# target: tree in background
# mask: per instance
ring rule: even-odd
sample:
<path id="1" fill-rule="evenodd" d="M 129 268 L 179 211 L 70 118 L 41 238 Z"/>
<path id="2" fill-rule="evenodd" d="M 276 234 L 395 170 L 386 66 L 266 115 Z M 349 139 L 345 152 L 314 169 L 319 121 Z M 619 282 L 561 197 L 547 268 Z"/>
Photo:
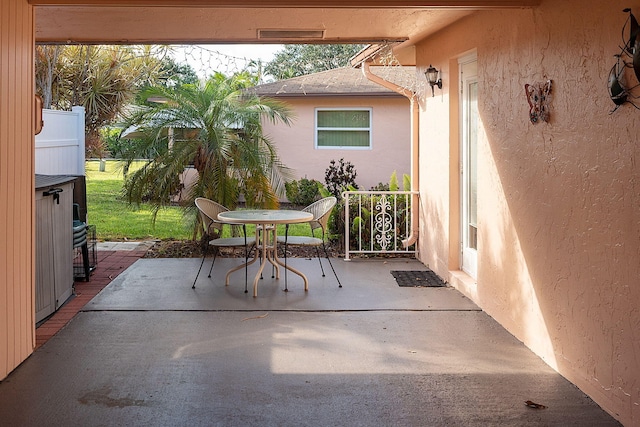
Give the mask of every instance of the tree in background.
<path id="1" fill-rule="evenodd" d="M 36 45 L 35 52 L 35 75 L 36 91 L 43 99 L 43 107 L 49 109 L 56 105 L 60 95 L 58 94 L 60 87 L 59 71 L 62 66 L 58 61 L 64 46 L 58 45 Z M 54 104 L 54 98 L 56 101 Z"/>
<path id="2" fill-rule="evenodd" d="M 169 56 L 163 56 L 160 61 L 160 65 L 158 75 L 155 81 L 155 86 L 174 87 L 185 84 L 197 84 L 199 80 L 197 73 L 189 64 L 183 63 L 176 63 L 175 59 Z"/>
<path id="3" fill-rule="evenodd" d="M 151 152 L 156 154 L 141 168 L 127 175 L 124 189 L 127 200 L 133 204 L 149 202 L 154 211 L 154 218 L 160 208 L 171 203 L 171 197 L 180 190 L 179 175 L 191 164 L 197 172 L 197 178 L 193 187 L 184 195 L 183 204 L 187 210 L 193 210 L 195 197 L 206 197 L 234 209 L 242 192 L 248 205 L 258 207 L 276 207 L 290 173 L 281 163 L 271 142 L 262 132 L 262 118 L 290 124 L 290 110 L 286 105 L 275 100 L 257 97 L 243 90 L 254 85 L 255 77 L 246 72 L 227 77 L 219 72 L 205 82 L 194 85 L 186 84 L 173 87 L 155 87 L 145 90 L 141 95 L 142 104 L 130 113 L 123 125 L 124 129 L 134 126 L 141 137 L 141 142 L 126 153 L 126 164 L 130 165 L 143 154 Z"/>
<path id="4" fill-rule="evenodd" d="M 271 75 L 277 80 L 281 80 L 347 66 L 349 65 L 349 59 L 361 50 L 366 45 L 358 44 L 314 44 L 312 45 L 285 45 L 283 50 L 277 53 L 272 61 L 267 64 L 265 68 L 265 74 Z"/>
<path id="5" fill-rule="evenodd" d="M 62 110 L 70 110 L 72 106 L 79 105 L 85 108 L 86 151 L 88 157 L 103 157 L 106 152 L 105 144 L 100 134 L 100 129 L 104 126 L 112 123 L 133 99 L 140 88 L 154 84 L 172 70 L 163 69 L 163 59 L 167 52 L 167 47 L 135 46 L 44 45 L 37 45 L 36 50 L 36 90 L 43 98 L 44 107 Z"/>

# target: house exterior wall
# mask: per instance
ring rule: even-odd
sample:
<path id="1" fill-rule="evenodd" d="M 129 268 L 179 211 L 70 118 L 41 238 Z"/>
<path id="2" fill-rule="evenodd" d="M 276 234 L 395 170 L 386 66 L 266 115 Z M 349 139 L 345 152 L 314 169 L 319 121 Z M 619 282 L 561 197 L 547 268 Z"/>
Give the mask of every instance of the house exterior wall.
<path id="1" fill-rule="evenodd" d="M 1 0 L 0 5 L 0 202 L 0 284 L 0 362 L 0 380 L 31 354 L 35 345 L 34 301 L 33 297 L 34 281 L 34 163 L 33 157 L 34 135 L 34 120 L 33 107 L 34 91 L 33 50 L 34 43 L 33 10 L 26 0 Z"/>
<path id="2" fill-rule="evenodd" d="M 607 92 L 608 74 L 620 49 L 622 27 L 627 17 L 621 9 L 631 6 L 636 14 L 640 13 L 640 2 L 567 0 L 561 2 L 545 0 L 537 9 L 478 12 L 417 45 L 417 64 L 424 69 L 430 64 L 442 69 L 444 89 L 424 98 L 420 119 L 420 174 L 421 206 L 420 259 L 468 296 L 554 368 L 626 425 L 640 425 L 640 195 L 640 146 L 637 135 L 640 128 L 640 112 L 627 104 L 610 115 L 614 105 Z M 476 281 L 459 271 L 460 213 L 458 94 L 458 57 L 473 50 L 477 51 L 481 137 L 478 152 L 478 270 Z M 524 85 L 553 79 L 550 123 L 531 124 Z"/>
<path id="3" fill-rule="evenodd" d="M 388 183 L 392 173 L 396 171 L 401 184 L 403 174 L 410 174 L 410 112 L 408 99 L 397 97 L 376 98 L 366 97 L 311 97 L 307 98 L 288 98 L 283 100 L 296 112 L 292 126 L 264 122 L 264 133 L 275 143 L 279 157 L 286 166 L 292 169 L 295 179 L 315 179 L 323 183 L 326 169 L 330 166 L 330 160 L 338 161 L 342 158 L 354 164 L 357 174 L 356 181 L 361 188 L 366 190 L 380 183 Z M 345 107 L 372 107 L 372 149 L 361 150 L 345 149 L 315 149 L 314 144 L 315 120 L 315 108 L 342 108 Z"/>

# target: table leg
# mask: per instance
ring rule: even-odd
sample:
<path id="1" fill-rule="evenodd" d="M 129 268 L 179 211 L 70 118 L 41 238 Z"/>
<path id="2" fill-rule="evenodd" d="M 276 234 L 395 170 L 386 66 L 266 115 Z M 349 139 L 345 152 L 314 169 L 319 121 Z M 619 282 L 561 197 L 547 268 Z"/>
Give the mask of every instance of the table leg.
<path id="1" fill-rule="evenodd" d="M 271 263 L 272 267 L 275 271 L 275 278 L 278 279 L 280 278 L 279 270 L 280 271 L 278 263 L 274 260 L 274 255 L 276 252 L 275 248 L 277 236 L 276 231 L 276 227 L 274 224 L 272 228 L 264 231 L 266 232 L 271 232 L 270 241 L 265 235 L 265 239 L 267 239 L 267 260 Z M 272 278 L 274 277 L 272 273 Z"/>
<path id="2" fill-rule="evenodd" d="M 247 268 L 251 264 L 255 263 L 258 257 L 257 250 L 252 261 L 246 262 L 229 270 L 226 275 L 225 280 L 225 286 L 228 286 L 230 281 L 230 275 L 234 272 L 239 270 L 243 268 Z M 258 245 L 258 238 L 256 234 L 256 245 Z"/>
<path id="3" fill-rule="evenodd" d="M 268 241 L 266 241 L 266 233 L 264 232 L 262 233 L 256 233 L 256 235 L 261 234 L 261 246 L 260 246 L 262 253 L 261 257 L 260 266 L 256 275 L 254 279 L 253 288 L 253 296 L 257 298 L 258 288 L 258 283 L 267 260 L 267 253 Z"/>
<path id="4" fill-rule="evenodd" d="M 308 281 L 307 277 L 303 273 L 287 264 L 282 262 L 278 257 L 276 243 L 274 243 L 274 258 L 275 262 L 283 267 L 287 270 L 291 271 L 299 276 L 303 279 L 304 283 L 304 290 L 308 292 Z M 274 242 L 277 242 L 277 234 L 274 230 Z M 286 270 L 285 273 L 286 276 Z M 285 256 L 286 258 L 286 253 Z"/>
<path id="5" fill-rule="evenodd" d="M 244 263 L 238 266 L 234 267 L 227 272 L 225 280 L 225 286 L 228 286 L 230 281 L 230 275 L 234 272 L 247 267 L 252 264 L 255 263 L 258 258 L 258 254 L 256 253 L 251 261 L 247 262 Z"/>
<path id="6" fill-rule="evenodd" d="M 230 281 L 230 275 L 236 271 L 249 266 L 257 261 L 258 257 L 260 257 L 260 266 L 255 276 L 253 285 L 254 297 L 257 297 L 257 289 L 258 283 L 261 277 L 267 261 L 271 263 L 275 269 L 276 279 L 279 279 L 279 266 L 277 261 L 274 256 L 274 252 L 276 239 L 275 226 L 270 230 L 267 224 L 262 224 L 262 227 L 255 233 L 256 245 L 261 254 L 256 253 L 251 261 L 244 263 L 229 270 L 226 275 L 225 281 L 225 285 L 228 286 Z"/>

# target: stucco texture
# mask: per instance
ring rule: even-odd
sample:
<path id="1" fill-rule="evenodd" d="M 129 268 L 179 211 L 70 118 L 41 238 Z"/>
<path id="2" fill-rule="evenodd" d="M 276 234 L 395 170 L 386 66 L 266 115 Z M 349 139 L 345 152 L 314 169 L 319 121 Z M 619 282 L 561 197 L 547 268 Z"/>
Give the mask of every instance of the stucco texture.
<path id="1" fill-rule="evenodd" d="M 417 45 L 417 65 L 425 67 L 432 63 L 442 69 L 445 87 L 432 98 L 430 92 L 422 104 L 420 140 L 422 219 L 420 254 L 422 261 L 450 280 L 530 348 L 625 424 L 640 425 L 640 176 L 638 132 L 640 128 L 640 112 L 628 104 L 611 113 L 615 106 L 608 95 L 607 78 L 622 43 L 622 27 L 628 15 L 621 11 L 628 6 L 640 15 L 640 2 L 544 1 L 538 9 L 478 12 Z M 478 151 L 478 216 L 479 231 L 477 280 L 456 281 L 458 235 L 459 191 L 454 183 L 458 166 L 457 131 L 457 57 L 471 50 L 477 51 L 479 82 L 479 105 L 483 134 Z M 524 85 L 547 81 L 553 80 L 550 122 L 531 124 Z"/>
<path id="2" fill-rule="evenodd" d="M 410 115 L 409 100 L 401 97 L 370 98 L 362 97 L 341 97 L 325 97 L 291 98 L 285 100 L 296 114 L 291 126 L 267 122 L 263 124 L 265 135 L 273 141 L 283 164 L 291 169 L 295 179 L 308 178 L 324 183 L 325 172 L 333 159 L 337 162 L 342 158 L 352 163 L 357 173 L 356 182 L 360 188 L 366 190 L 380 183 L 388 183 L 392 173 L 395 171 L 401 184 L 403 174 L 410 174 Z M 372 149 L 318 149 L 314 148 L 315 122 L 315 108 L 372 108 Z"/>

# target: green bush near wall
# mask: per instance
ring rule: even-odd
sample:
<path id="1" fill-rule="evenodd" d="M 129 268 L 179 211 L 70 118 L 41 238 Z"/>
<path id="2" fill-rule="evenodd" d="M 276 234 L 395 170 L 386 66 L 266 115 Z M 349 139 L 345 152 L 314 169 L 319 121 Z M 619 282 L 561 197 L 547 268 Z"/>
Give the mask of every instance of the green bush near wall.
<path id="1" fill-rule="evenodd" d="M 303 178 L 297 181 L 292 181 L 285 184 L 287 198 L 291 204 L 299 206 L 307 206 L 321 198 L 320 189 L 322 185 L 320 182 L 312 179 Z"/>

